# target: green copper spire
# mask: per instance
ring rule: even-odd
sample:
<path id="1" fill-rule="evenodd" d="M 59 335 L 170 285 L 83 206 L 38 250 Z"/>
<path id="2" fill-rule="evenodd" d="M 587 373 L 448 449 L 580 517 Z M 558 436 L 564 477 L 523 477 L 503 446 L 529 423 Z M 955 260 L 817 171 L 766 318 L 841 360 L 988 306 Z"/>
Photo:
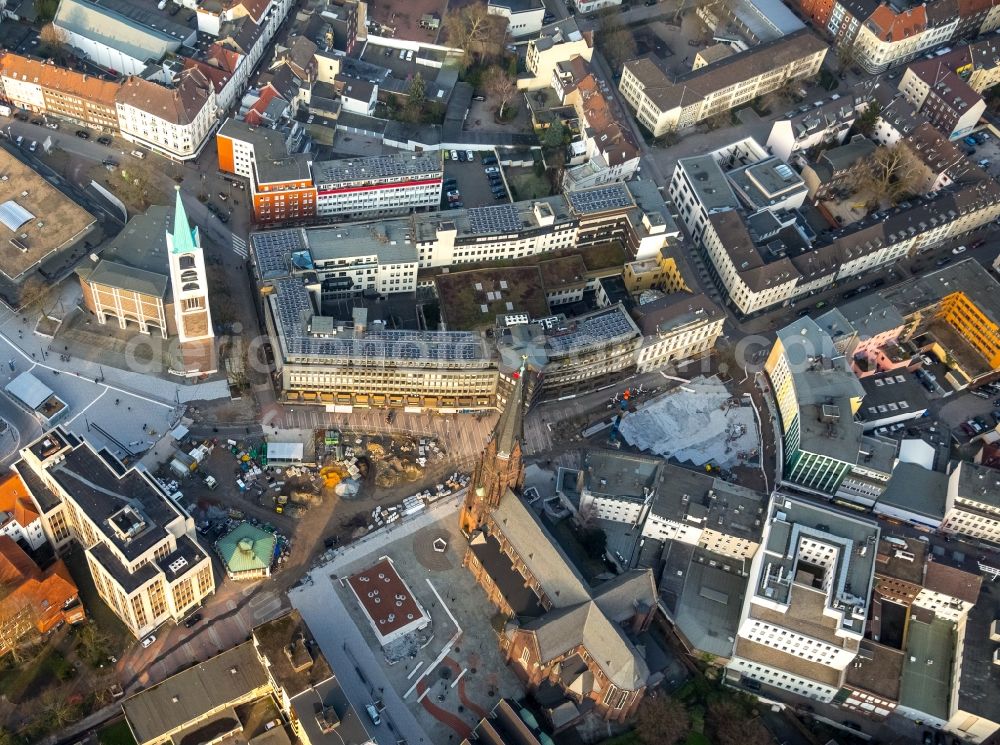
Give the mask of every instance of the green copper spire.
<path id="1" fill-rule="evenodd" d="M 176 254 L 194 252 L 196 248 L 193 229 L 190 226 L 181 197 L 180 189 L 180 185 L 175 186 L 176 192 L 175 212 L 172 237 L 172 252 Z"/>

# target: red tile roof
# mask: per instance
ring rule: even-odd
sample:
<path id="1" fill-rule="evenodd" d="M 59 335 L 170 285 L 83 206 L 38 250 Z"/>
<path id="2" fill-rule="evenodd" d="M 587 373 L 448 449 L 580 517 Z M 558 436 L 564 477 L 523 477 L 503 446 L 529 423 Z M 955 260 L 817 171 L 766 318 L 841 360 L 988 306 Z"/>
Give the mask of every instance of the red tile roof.
<path id="1" fill-rule="evenodd" d="M 31 498 L 26 486 L 17 473 L 12 473 L 0 480 L 0 512 L 9 512 L 19 525 L 26 527 L 39 518 L 39 514 Z"/>
<path id="2" fill-rule="evenodd" d="M 80 596 L 64 562 L 60 559 L 43 572 L 12 538 L 0 535 L 0 581 L 8 591 L 0 603 L 0 614 L 5 618 L 15 617 L 26 604 L 30 607 L 35 627 L 43 634 L 61 621 L 76 622 L 86 617 L 82 606 L 78 604 L 69 610 L 64 610 L 64 606 Z"/>

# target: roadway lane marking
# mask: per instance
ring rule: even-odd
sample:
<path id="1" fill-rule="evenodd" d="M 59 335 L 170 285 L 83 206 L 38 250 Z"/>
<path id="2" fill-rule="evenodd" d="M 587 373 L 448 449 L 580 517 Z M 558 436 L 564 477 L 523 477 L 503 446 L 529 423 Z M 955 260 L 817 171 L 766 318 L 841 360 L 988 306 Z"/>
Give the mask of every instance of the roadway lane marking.
<path id="1" fill-rule="evenodd" d="M 67 426 L 71 424 L 78 418 L 84 414 L 90 408 L 96 403 L 108 392 L 108 387 L 104 390 L 85 407 L 79 412 L 66 422 Z"/>

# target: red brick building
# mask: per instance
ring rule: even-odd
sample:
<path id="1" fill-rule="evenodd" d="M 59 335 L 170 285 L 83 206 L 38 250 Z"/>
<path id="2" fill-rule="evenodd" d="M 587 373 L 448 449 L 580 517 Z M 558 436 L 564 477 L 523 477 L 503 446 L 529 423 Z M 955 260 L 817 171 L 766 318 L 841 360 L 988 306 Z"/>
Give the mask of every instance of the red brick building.
<path id="1" fill-rule="evenodd" d="M 579 714 L 591 707 L 607 719 L 622 722 L 633 714 L 644 695 L 651 670 L 632 639 L 648 627 L 656 610 L 656 589 L 651 570 L 633 570 L 592 590 L 546 530 L 533 510 L 519 494 L 523 481 L 523 418 L 527 371 L 523 367 L 516 374 L 515 385 L 491 439 L 477 463 L 461 515 L 461 527 L 470 539 L 464 562 L 506 622 L 500 633 L 500 645 L 506 660 L 529 688 L 549 701 L 560 697 Z"/>

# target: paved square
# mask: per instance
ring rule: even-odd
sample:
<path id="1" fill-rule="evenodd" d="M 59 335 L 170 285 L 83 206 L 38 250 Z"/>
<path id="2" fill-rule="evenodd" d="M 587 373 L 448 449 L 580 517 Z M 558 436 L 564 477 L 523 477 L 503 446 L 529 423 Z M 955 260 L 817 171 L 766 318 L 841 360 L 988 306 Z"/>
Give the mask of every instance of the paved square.
<path id="1" fill-rule="evenodd" d="M 310 572 L 312 584 L 290 592 L 291 603 L 300 610 L 339 675 L 361 680 L 353 695 L 368 693 L 371 699 L 355 701 L 355 706 L 380 697 L 385 705 L 384 718 L 393 731 L 413 742 L 440 743 L 459 742 L 501 697 L 522 698 L 525 690 L 503 662 L 493 626 L 495 612 L 461 562 L 467 543 L 458 529 L 458 499 L 378 536 L 363 553 L 353 549 Z M 430 617 L 430 625 L 406 638 L 409 644 L 404 654 L 399 654 L 398 642 L 393 644 L 391 657 L 399 662 L 389 662 L 366 613 L 348 584 L 347 577 L 369 569 L 383 557 L 388 557 L 420 606 Z"/>

